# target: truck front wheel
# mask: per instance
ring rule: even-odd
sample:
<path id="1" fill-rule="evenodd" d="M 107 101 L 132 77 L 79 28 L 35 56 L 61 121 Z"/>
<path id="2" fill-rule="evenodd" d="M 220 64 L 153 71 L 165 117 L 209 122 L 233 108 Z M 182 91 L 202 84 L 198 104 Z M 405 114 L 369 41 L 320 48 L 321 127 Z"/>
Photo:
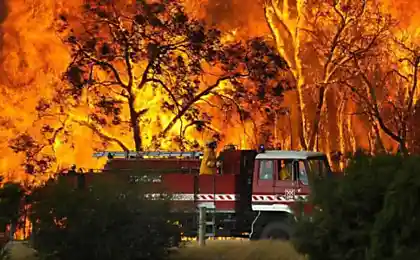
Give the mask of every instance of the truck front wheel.
<path id="1" fill-rule="evenodd" d="M 289 240 L 291 236 L 292 232 L 292 230 L 291 226 L 286 223 L 282 222 L 274 222 L 269 224 L 264 227 L 262 232 L 261 233 L 260 239 L 265 240 L 269 239 L 276 240 Z"/>

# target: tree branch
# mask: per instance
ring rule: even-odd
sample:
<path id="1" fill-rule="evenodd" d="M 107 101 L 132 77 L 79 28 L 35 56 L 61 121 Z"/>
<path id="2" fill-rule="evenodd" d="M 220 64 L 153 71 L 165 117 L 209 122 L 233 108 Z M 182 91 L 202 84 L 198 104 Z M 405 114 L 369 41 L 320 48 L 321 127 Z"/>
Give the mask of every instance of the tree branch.
<path id="1" fill-rule="evenodd" d="M 180 105 L 177 100 L 173 93 L 172 92 L 166 85 L 162 80 L 154 78 L 150 78 L 152 79 L 148 79 L 147 82 L 151 82 L 160 84 L 162 88 L 166 91 L 171 98 L 174 103 L 176 104 L 178 110 L 180 106 Z"/>
<path id="2" fill-rule="evenodd" d="M 418 77 L 419 69 L 420 57 L 418 56 L 417 55 L 414 59 L 413 74 L 413 80 L 412 85 L 410 90 L 409 88 L 409 93 L 407 109 L 407 118 L 406 116 L 405 120 L 408 120 L 408 117 L 412 112 L 414 100 L 414 95 L 415 95 L 418 84 Z"/>
<path id="3" fill-rule="evenodd" d="M 79 124 L 79 125 L 84 126 L 90 129 L 98 135 L 103 140 L 115 143 L 121 147 L 124 151 L 128 151 L 130 150 L 127 145 L 126 145 L 120 140 L 110 135 L 103 130 L 99 128 L 95 125 L 92 123 L 82 120 L 78 119 L 73 117 L 74 118 L 71 118 L 72 121 Z"/>
<path id="4" fill-rule="evenodd" d="M 210 93 L 221 98 L 222 99 L 226 99 L 233 103 L 237 109 L 238 113 L 240 117 L 241 123 L 244 123 L 245 120 L 242 111 L 243 113 L 243 108 L 241 106 L 237 101 L 232 98 L 227 96 L 220 93 L 214 92 L 214 91 Z"/>
<path id="5" fill-rule="evenodd" d="M 143 71 L 140 83 L 137 85 L 137 89 L 139 90 L 143 88 L 148 81 L 149 80 L 148 75 L 148 74 L 151 69 L 153 65 L 156 60 L 156 56 L 157 58 L 161 53 L 159 49 L 158 53 L 153 54 L 154 56 L 150 58 L 149 59 L 148 63 L 144 71 Z"/>
<path id="6" fill-rule="evenodd" d="M 132 88 L 134 79 L 132 66 L 131 64 L 131 60 L 130 55 L 128 42 L 126 42 L 124 49 L 124 58 L 126 66 L 127 74 L 128 72 L 128 77 L 129 81 L 128 82 L 127 87 L 130 91 Z"/>
<path id="7" fill-rule="evenodd" d="M 334 55 L 336 49 L 338 45 L 339 40 L 342 33 L 346 27 L 347 23 L 346 24 L 346 19 L 343 15 L 338 9 L 337 7 L 338 3 L 338 0 L 337 2 L 333 4 L 333 8 L 336 13 L 340 16 L 340 23 L 334 36 L 330 47 L 330 50 L 325 63 L 324 66 L 324 70 L 323 75 L 324 73 L 324 79 L 326 79 L 327 75 L 330 74 L 330 69 L 329 67 Z"/>
<path id="8" fill-rule="evenodd" d="M 191 107 L 193 105 L 202 98 L 207 95 L 214 89 L 219 86 L 220 83 L 226 80 L 231 80 L 235 78 L 249 76 L 246 74 L 238 74 L 240 73 L 229 76 L 220 77 L 214 84 L 209 86 L 201 92 L 198 94 L 185 105 L 182 108 L 173 119 L 172 119 L 161 133 L 160 136 L 165 136 L 175 124 Z"/>
<path id="9" fill-rule="evenodd" d="M 382 129 L 385 133 L 393 139 L 398 142 L 401 142 L 401 137 L 392 132 L 392 130 L 388 128 L 383 119 L 381 115 L 378 107 L 377 100 L 375 92 L 374 87 L 370 81 L 367 76 L 361 69 L 358 63 L 356 56 L 354 56 L 354 59 L 355 65 L 363 81 L 366 85 L 368 89 L 368 93 L 369 93 L 372 100 L 368 102 L 373 105 L 370 106 L 373 108 L 372 114 L 374 115 Z"/>
<path id="10" fill-rule="evenodd" d="M 126 89 L 129 87 L 125 84 L 123 82 L 120 76 L 118 71 L 111 63 L 101 60 L 98 59 L 94 57 L 86 51 L 83 48 L 78 42 L 77 44 L 79 48 L 79 53 L 80 53 L 86 57 L 86 58 L 92 62 L 96 63 L 95 64 L 104 66 L 110 69 L 113 75 L 120 86 Z"/>

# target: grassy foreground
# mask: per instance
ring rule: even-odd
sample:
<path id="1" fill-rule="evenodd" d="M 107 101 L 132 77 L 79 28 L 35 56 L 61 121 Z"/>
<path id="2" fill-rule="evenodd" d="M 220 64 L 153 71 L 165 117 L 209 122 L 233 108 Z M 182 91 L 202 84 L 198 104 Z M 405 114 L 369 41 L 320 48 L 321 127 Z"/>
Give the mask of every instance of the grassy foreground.
<path id="1" fill-rule="evenodd" d="M 30 248 L 26 242 L 20 241 L 14 241 L 8 243 L 5 248 L 6 249 L 8 250 L 9 254 L 11 260 L 36 260 L 36 252 L 34 249 Z"/>
<path id="2" fill-rule="evenodd" d="M 208 241 L 205 247 L 199 247 L 196 242 L 192 242 L 181 248 L 174 251 L 171 260 L 304 260 L 304 258 L 297 253 L 289 243 L 282 242 L 262 241 L 255 242 L 243 241 L 219 241 Z M 11 260 L 35 260 L 34 254 L 34 250 L 30 248 L 23 242 L 14 242 L 8 245 L 11 255 Z"/>
<path id="3" fill-rule="evenodd" d="M 289 243 L 284 242 L 264 241 L 252 242 L 244 240 L 242 241 L 219 241 L 208 241 L 205 247 L 201 248 L 195 243 L 186 246 L 174 252 L 172 259 L 175 260 L 248 260 L 304 260 L 305 258 L 299 255 Z"/>

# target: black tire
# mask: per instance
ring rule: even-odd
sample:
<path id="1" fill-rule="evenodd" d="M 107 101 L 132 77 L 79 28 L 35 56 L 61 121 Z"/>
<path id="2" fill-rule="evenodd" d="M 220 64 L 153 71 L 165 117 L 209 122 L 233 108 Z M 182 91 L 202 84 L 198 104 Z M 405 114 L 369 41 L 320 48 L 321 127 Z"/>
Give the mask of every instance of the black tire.
<path id="1" fill-rule="evenodd" d="M 264 227 L 260 237 L 261 240 L 290 240 L 290 239 L 292 235 L 292 227 L 288 224 L 284 222 L 272 222 L 274 223 L 270 223 Z"/>

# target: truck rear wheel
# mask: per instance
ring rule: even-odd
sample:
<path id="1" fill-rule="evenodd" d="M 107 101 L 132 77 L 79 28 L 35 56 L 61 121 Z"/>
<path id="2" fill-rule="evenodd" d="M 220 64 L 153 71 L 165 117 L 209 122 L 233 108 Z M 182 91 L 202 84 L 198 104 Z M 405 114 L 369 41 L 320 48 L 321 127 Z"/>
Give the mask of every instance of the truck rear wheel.
<path id="1" fill-rule="evenodd" d="M 269 239 L 276 240 L 289 240 L 291 236 L 292 232 L 292 228 L 287 223 L 281 222 L 275 222 L 269 224 L 265 226 L 261 234 L 260 239 L 265 240 Z"/>

